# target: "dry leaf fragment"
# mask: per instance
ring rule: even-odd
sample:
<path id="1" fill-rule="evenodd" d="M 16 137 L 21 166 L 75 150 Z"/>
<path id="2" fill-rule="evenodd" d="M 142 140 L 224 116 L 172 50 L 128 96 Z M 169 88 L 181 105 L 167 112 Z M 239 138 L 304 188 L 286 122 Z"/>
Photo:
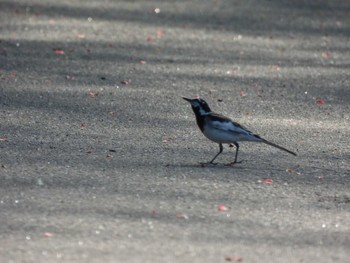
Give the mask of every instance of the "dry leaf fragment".
<path id="1" fill-rule="evenodd" d="M 76 80 L 76 77 L 68 75 L 66 77 L 67 80 Z"/>
<path id="2" fill-rule="evenodd" d="M 241 97 L 245 97 L 247 95 L 244 91 L 240 91 L 240 95 Z"/>
<path id="3" fill-rule="evenodd" d="M 226 256 L 225 259 L 226 261 L 231 262 L 233 261 L 233 258 L 230 256 Z"/>
<path id="4" fill-rule="evenodd" d="M 99 92 L 89 91 L 88 94 L 88 96 L 93 97 L 95 97 L 99 95 Z"/>
<path id="5" fill-rule="evenodd" d="M 297 175 L 297 176 L 301 175 L 301 173 L 296 171 L 297 170 L 295 170 L 291 168 L 287 168 L 286 171 L 287 172 L 293 174 L 293 175 Z"/>
<path id="6" fill-rule="evenodd" d="M 176 218 L 181 219 L 188 219 L 188 216 L 185 214 L 176 214 Z"/>
<path id="7" fill-rule="evenodd" d="M 322 58 L 327 59 L 331 57 L 331 53 L 329 51 L 326 51 L 322 52 L 321 56 L 322 54 Z"/>

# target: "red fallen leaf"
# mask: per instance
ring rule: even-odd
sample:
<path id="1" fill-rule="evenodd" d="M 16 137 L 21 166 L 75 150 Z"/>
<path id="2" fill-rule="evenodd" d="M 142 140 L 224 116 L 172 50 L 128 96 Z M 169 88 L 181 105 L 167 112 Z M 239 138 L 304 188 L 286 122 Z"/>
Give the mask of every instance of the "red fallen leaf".
<path id="1" fill-rule="evenodd" d="M 81 123 L 80 126 L 81 129 L 84 129 L 86 127 L 85 123 Z"/>
<path id="2" fill-rule="evenodd" d="M 88 96 L 93 97 L 95 97 L 99 95 L 99 92 L 89 91 L 88 94 Z"/>
<path id="3" fill-rule="evenodd" d="M 159 36 L 163 36 L 164 34 L 164 32 L 162 31 L 158 31 L 155 33 Z"/>
<path id="4" fill-rule="evenodd" d="M 267 184 L 270 184 L 274 181 L 270 178 L 266 178 L 262 181 Z"/>
<path id="5" fill-rule="evenodd" d="M 188 219 L 188 216 L 185 214 L 176 214 L 176 218 L 181 219 Z"/>
<path id="6" fill-rule="evenodd" d="M 197 95 L 193 97 L 196 99 L 201 98 Z"/>
<path id="7" fill-rule="evenodd" d="M 0 142 L 7 142 L 8 141 L 7 137 L 0 137 Z"/>
<path id="8" fill-rule="evenodd" d="M 129 81 L 125 80 L 121 81 L 121 84 L 126 85 L 130 84 L 129 83 Z"/>
<path id="9" fill-rule="evenodd" d="M 223 204 L 220 204 L 217 209 L 218 209 L 218 211 L 222 212 L 227 211 L 230 209 Z"/>
<path id="10" fill-rule="evenodd" d="M 140 60 L 139 63 L 140 64 L 144 65 L 145 63 L 146 65 L 146 61 L 142 60 Z"/>
<path id="11" fill-rule="evenodd" d="M 325 101 L 321 99 L 317 99 L 316 102 L 318 104 L 322 104 L 320 105 L 325 104 Z"/>
<path id="12" fill-rule="evenodd" d="M 62 55 L 64 54 L 64 51 L 61 49 L 54 49 L 55 54 Z"/>
<path id="13" fill-rule="evenodd" d="M 152 37 L 147 37 L 146 41 L 149 42 L 155 41 L 154 40 L 154 38 Z"/>
<path id="14" fill-rule="evenodd" d="M 52 233 L 48 232 L 44 232 L 43 235 L 45 237 L 52 237 L 55 235 Z"/>
<path id="15" fill-rule="evenodd" d="M 241 97 L 245 97 L 247 95 L 244 91 L 240 91 L 240 95 Z"/>

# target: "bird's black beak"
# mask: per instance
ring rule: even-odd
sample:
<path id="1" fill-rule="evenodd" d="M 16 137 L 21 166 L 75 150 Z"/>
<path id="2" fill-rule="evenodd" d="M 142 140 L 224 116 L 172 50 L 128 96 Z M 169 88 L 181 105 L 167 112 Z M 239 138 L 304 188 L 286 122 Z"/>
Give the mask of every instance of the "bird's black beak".
<path id="1" fill-rule="evenodd" d="M 191 103 L 192 99 L 186 98 L 187 97 L 182 97 L 183 99 Z"/>

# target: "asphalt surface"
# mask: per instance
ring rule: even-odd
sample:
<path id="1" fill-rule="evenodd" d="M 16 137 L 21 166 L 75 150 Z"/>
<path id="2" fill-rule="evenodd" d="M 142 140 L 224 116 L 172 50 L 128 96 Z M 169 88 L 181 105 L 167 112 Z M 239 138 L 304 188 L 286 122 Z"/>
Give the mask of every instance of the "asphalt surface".
<path id="1" fill-rule="evenodd" d="M 210 0 L 186 1 L 6 1 L 0 0 L 0 262 L 328 262 L 350 262 L 350 145 L 349 141 L 350 127 L 350 1 L 238 1 Z M 234 149 L 226 146 L 215 167 L 201 167 L 200 162 L 209 160 L 218 152 L 218 146 L 208 140 L 200 133 L 189 105 L 180 96 L 205 98 L 213 110 L 229 116 L 263 137 L 299 153 L 296 157 L 265 145 L 242 142 L 239 157 L 244 162 L 232 168 L 224 165 L 234 159 Z"/>

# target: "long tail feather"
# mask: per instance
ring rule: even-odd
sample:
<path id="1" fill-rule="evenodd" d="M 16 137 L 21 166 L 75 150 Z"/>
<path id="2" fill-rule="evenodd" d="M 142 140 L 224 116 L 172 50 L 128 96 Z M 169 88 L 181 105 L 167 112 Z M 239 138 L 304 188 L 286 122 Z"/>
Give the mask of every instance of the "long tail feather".
<path id="1" fill-rule="evenodd" d="M 297 154 L 289 150 L 278 145 L 268 141 L 264 139 L 262 139 L 262 141 L 260 142 L 262 142 L 269 145 L 277 148 L 284 151 L 289 153 L 295 156 L 297 156 Z"/>

